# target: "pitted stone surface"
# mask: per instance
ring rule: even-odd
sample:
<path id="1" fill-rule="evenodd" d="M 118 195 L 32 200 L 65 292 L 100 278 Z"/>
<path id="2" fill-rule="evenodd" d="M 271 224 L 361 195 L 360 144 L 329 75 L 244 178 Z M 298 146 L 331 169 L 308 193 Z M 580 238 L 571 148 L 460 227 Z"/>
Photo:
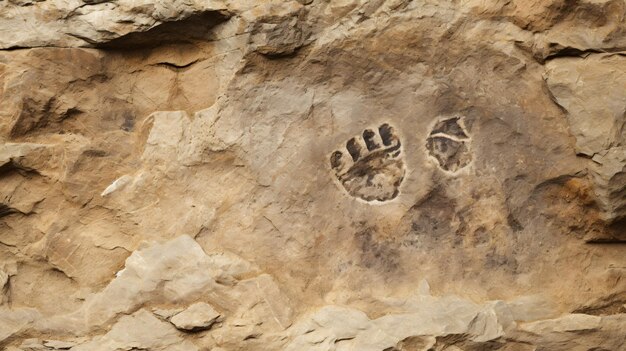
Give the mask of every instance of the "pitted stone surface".
<path id="1" fill-rule="evenodd" d="M 463 0 L 286 0 L 115 0 L 0 0 L 0 349 L 13 351 L 54 350 L 373 350 L 612 351 L 626 349 L 624 311 L 626 300 L 625 93 L 626 3 L 622 0 Z"/>

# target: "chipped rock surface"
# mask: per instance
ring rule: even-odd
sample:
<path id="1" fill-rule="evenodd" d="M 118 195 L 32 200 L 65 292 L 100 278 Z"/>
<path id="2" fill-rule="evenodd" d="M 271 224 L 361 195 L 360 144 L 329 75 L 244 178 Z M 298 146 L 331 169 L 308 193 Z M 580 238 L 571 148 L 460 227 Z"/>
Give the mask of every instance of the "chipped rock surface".
<path id="1" fill-rule="evenodd" d="M 0 349 L 13 351 L 52 350 L 363 350 L 380 351 L 473 350 L 530 351 L 626 351 L 626 13 L 625 0 L 441 0 L 200 0 L 0 0 Z"/>
<path id="2" fill-rule="evenodd" d="M 220 315 L 213 307 L 205 303 L 195 303 L 183 311 L 173 316 L 169 321 L 179 329 L 189 331 L 194 331 L 208 329 L 217 321 Z"/>

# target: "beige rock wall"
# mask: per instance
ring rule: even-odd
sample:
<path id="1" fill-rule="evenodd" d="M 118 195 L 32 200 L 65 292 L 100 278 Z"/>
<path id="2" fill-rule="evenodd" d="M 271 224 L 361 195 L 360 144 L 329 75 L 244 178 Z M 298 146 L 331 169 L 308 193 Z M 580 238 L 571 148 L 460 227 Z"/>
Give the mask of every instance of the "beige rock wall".
<path id="1" fill-rule="evenodd" d="M 413 0 L 186 1 L 0 0 L 0 350 L 294 350 L 451 351 L 626 350 L 626 48 L 626 4 L 623 0 L 445 1 Z"/>

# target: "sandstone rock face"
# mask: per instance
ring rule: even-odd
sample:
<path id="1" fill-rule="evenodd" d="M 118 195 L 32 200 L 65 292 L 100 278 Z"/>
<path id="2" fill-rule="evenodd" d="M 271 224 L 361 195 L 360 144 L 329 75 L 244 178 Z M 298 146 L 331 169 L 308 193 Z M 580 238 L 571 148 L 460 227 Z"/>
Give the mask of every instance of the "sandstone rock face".
<path id="1" fill-rule="evenodd" d="M 626 351 L 626 39 L 625 0 L 440 1 L 414 0 L 266 0 L 260 1 L 0 0 L 0 350 L 329 350 L 415 351 L 419 350 Z"/>
<path id="2" fill-rule="evenodd" d="M 570 129 L 576 140 L 576 151 L 591 158 L 595 162 L 589 168 L 603 219 L 609 222 L 623 220 L 626 216 L 626 204 L 625 200 L 626 188 L 625 172 L 626 168 L 626 132 L 625 128 L 626 124 L 626 61 L 618 55 L 594 55 L 586 58 L 568 58 L 551 60 L 547 65 L 546 81 L 555 101 L 566 110 Z M 622 230 L 621 237 L 625 235 Z"/>
<path id="3" fill-rule="evenodd" d="M 189 331 L 193 331 L 209 329 L 219 318 L 220 314 L 209 305 L 205 303 L 197 303 L 192 305 L 188 308 L 172 317 L 170 320 L 178 329 Z"/>

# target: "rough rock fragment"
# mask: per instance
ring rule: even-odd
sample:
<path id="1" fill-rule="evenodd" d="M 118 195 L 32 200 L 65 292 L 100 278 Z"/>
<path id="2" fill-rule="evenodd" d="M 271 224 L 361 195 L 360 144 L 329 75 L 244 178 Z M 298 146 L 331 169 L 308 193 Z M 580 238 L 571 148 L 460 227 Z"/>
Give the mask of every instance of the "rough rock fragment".
<path id="1" fill-rule="evenodd" d="M 41 318 L 41 314 L 34 309 L 12 309 L 7 306 L 0 306 L 0 346 L 2 346 L 4 341 L 19 332 L 39 318 Z"/>
<path id="2" fill-rule="evenodd" d="M 251 30 L 250 43 L 251 49 L 268 56 L 283 56 L 292 54 L 306 44 L 310 42 L 311 31 L 306 21 L 305 12 L 301 11 L 291 16 L 283 17 L 277 17 L 262 19 L 255 23 Z"/>
<path id="3" fill-rule="evenodd" d="M 160 318 L 168 320 L 175 315 L 183 311 L 185 309 L 183 308 L 156 308 L 152 310 L 153 313 Z"/>
<path id="4" fill-rule="evenodd" d="M 31 51 L 0 52 L 0 60 L 8 60 L 6 71 L 2 76 L 6 86 L 0 90 L 0 113 L 3 117 L 0 126 L 1 132 L 15 138 L 44 130 L 71 130 L 70 126 L 78 119 L 84 121 L 85 116 L 91 112 L 89 106 L 101 99 L 90 90 L 101 86 L 109 78 L 103 71 L 103 55 L 95 50 L 50 48 Z M 120 101 L 113 97 L 108 97 L 109 101 Z M 59 63 L 51 65 L 45 64 L 50 61 Z M 64 64 L 72 61 L 72 65 Z M 110 109 L 106 114 L 111 115 Z"/>
<path id="5" fill-rule="evenodd" d="M 521 328 L 523 330 L 538 333 L 547 331 L 552 332 L 581 332 L 597 330 L 600 326 L 601 317 L 582 314 L 571 314 L 557 319 L 541 321 L 531 323 L 523 324 Z"/>
<path id="6" fill-rule="evenodd" d="M 512 334 L 514 339 L 520 342 L 530 342 L 538 347 L 556 351 L 577 350 L 622 350 L 626 345 L 626 334 L 615 331 L 619 330 L 623 331 L 626 324 L 626 315 L 620 314 L 602 317 L 579 314 L 571 314 L 553 319 L 521 324 L 516 332 Z"/>
<path id="7" fill-rule="evenodd" d="M 536 34 L 535 53 L 539 58 L 549 58 L 561 56 L 583 56 L 587 53 L 600 52 L 612 52 L 621 51 L 626 45 L 626 39 L 623 34 L 626 30 L 626 24 L 623 19 L 626 12 L 626 4 L 620 0 L 582 0 L 574 2 L 563 0 L 552 0 L 538 6 L 532 2 L 520 1 L 524 3 L 528 3 L 528 7 L 540 8 L 544 5 L 548 10 L 548 14 L 538 16 L 540 21 L 548 19 L 550 23 L 545 31 Z"/>
<path id="8" fill-rule="evenodd" d="M 623 35 L 626 25 L 623 20 L 626 9 L 624 2 L 620 0 L 581 0 L 577 1 L 559 0 L 514 0 L 505 6 L 495 1 L 481 1 L 469 0 L 466 5 L 479 13 L 487 13 L 493 16 L 496 23 L 503 23 L 499 19 L 503 16 L 517 27 L 524 30 L 525 35 L 531 34 L 533 38 L 524 44 L 525 49 L 531 51 L 536 59 L 542 61 L 561 56 L 584 56 L 588 53 L 622 51 L 626 43 Z"/>
<path id="9" fill-rule="evenodd" d="M 625 149 L 626 139 L 625 127 L 626 123 L 626 59 L 617 55 L 592 55 L 586 58 L 563 58 L 552 60 L 547 64 L 546 81 L 555 101 L 566 110 L 570 129 L 576 140 L 577 151 L 592 158 L 594 162 L 590 167 L 595 192 L 605 221 L 612 223 L 618 221 L 626 215 L 626 180 L 624 174 L 626 163 Z"/>
<path id="10" fill-rule="evenodd" d="M 165 21 L 157 24 L 145 31 L 132 31 L 127 34 L 102 42 L 93 42 L 94 46 L 107 49 L 134 50 L 140 48 L 146 50 L 163 45 L 179 45 L 185 43 L 193 43 L 194 41 L 211 40 L 211 29 L 227 20 L 230 16 L 229 12 L 225 10 L 209 10 L 207 11 L 200 11 L 193 13 L 186 17 L 169 21 Z"/>
<path id="11" fill-rule="evenodd" d="M 164 23 L 181 21 L 197 13 L 226 11 L 228 7 L 221 1 L 131 1 L 117 1 L 113 2 L 103 1 L 91 1 L 85 5 L 80 1 L 62 1 L 51 0 L 37 3 L 33 6 L 6 5 L 0 17 L 0 31 L 7 34 L 0 41 L 0 48 L 6 48 L 30 46 L 74 46 L 105 43 L 131 33 L 144 32 Z M 20 33 L 9 30 L 22 20 L 26 20 L 35 25 Z M 46 13 L 55 12 L 60 16 L 65 16 L 65 22 L 50 21 Z M 48 30 L 42 31 L 36 27 L 45 26 Z M 69 30 L 63 30 L 64 26 L 68 26 Z"/>
<path id="12" fill-rule="evenodd" d="M 6 272 L 2 270 L 0 270 L 0 305 L 5 303 L 7 299 L 7 295 L 9 278 L 9 274 Z"/>
<path id="13" fill-rule="evenodd" d="M 8 301 L 8 295 L 9 289 L 10 277 L 17 273 L 17 266 L 14 262 L 4 263 L 4 264 L 0 263 L 0 305 L 2 305 Z"/>
<path id="14" fill-rule="evenodd" d="M 161 321 L 149 312 L 143 309 L 131 315 L 122 317 L 113 326 L 109 332 L 90 341 L 72 348 L 73 351 L 97 351 L 143 349 L 159 351 L 193 351 L 199 349 L 189 341 L 183 339 L 172 325 L 166 322 Z"/>
<path id="15" fill-rule="evenodd" d="M 594 164 L 590 169 L 595 185 L 595 190 L 598 196 L 598 201 L 607 222 L 616 222 L 626 218 L 626 147 L 615 147 L 608 150 L 600 152 L 593 157 Z M 626 233 L 624 238 L 626 239 Z"/>
<path id="16" fill-rule="evenodd" d="M 4 143 L 0 149 L 0 169 L 13 167 L 23 170 L 34 170 L 42 168 L 41 166 L 45 165 L 46 157 L 50 154 L 48 145 L 29 143 Z"/>
<path id="17" fill-rule="evenodd" d="M 566 110 L 571 132 L 576 139 L 577 152 L 589 156 L 626 142 L 626 135 L 624 131 L 626 107 L 626 58 L 616 55 L 598 55 L 589 56 L 583 59 L 579 58 L 561 58 L 552 60 L 546 64 L 546 80 L 548 87 L 556 102 Z"/>
<path id="18" fill-rule="evenodd" d="M 197 331 L 210 329 L 214 323 L 216 323 L 220 317 L 220 314 L 211 306 L 203 302 L 199 302 L 192 305 L 183 311 L 173 316 L 170 321 L 176 328 L 187 331 Z"/>
<path id="19" fill-rule="evenodd" d="M 394 347 L 403 340 L 416 336 L 430 335 L 466 334 L 468 338 L 480 341 L 495 340 L 504 334 L 498 318 L 499 313 L 490 306 L 483 307 L 462 299 L 452 298 L 444 298 L 440 299 L 428 296 L 417 296 L 403 304 L 407 309 L 402 313 L 390 314 L 371 320 L 362 311 L 336 306 L 327 306 L 295 325 L 289 330 L 295 334 L 291 343 L 287 346 L 286 350 L 334 350 L 335 345 L 341 350 L 383 350 Z"/>
<path id="20" fill-rule="evenodd" d="M 0 49 L 31 47 L 71 47 L 101 45 L 129 35 L 138 38 L 155 28 L 159 33 L 163 28 L 170 29 L 182 23 L 187 34 L 186 38 L 179 29 L 176 38 L 183 41 L 191 37 L 200 37 L 206 40 L 206 30 L 221 21 L 208 26 L 209 22 L 200 20 L 207 14 L 228 17 L 235 13 L 244 13 L 254 9 L 256 16 L 270 15 L 276 12 L 275 8 L 286 3 L 283 1 L 265 0 L 260 3 L 274 5 L 264 9 L 258 3 L 245 0 L 226 1 L 222 0 L 203 1 L 199 0 L 183 1 L 179 0 L 133 1 L 77 0 L 73 1 L 58 0 L 32 1 L 11 1 L 7 4 L 3 4 L 3 10 L 0 14 L 0 31 L 4 34 L 0 39 Z M 20 31 L 14 31 L 10 29 L 20 25 L 24 22 L 30 23 Z"/>
<path id="21" fill-rule="evenodd" d="M 140 326 L 145 324 L 157 326 L 154 321 L 156 317 L 145 311 L 129 320 L 120 317 L 143 306 L 151 304 L 172 307 L 156 309 L 156 314 L 164 320 L 168 319 L 182 330 L 193 331 L 207 329 L 220 320 L 220 315 L 207 303 L 196 303 L 181 312 L 182 307 L 199 300 L 205 300 L 234 318 L 232 323 L 228 323 L 219 328 L 222 332 L 217 334 L 221 340 L 242 340 L 247 336 L 254 335 L 260 342 L 266 333 L 277 333 L 291 325 L 293 313 L 288 299 L 284 296 L 271 276 L 259 273 L 256 267 L 232 254 L 222 253 L 207 255 L 194 240 L 187 236 L 182 236 L 165 243 L 148 245 L 136 251 L 127 259 L 126 266 L 111 283 L 100 292 L 88 296 L 83 306 L 74 312 L 49 318 L 32 318 L 23 323 L 11 322 L 21 320 L 17 311 L 10 313 L 6 325 L 6 337 L 23 330 L 53 331 L 60 332 L 69 330 L 78 335 L 84 335 L 91 330 L 98 330 L 108 323 L 122 323 L 123 327 L 115 328 L 107 335 L 80 346 L 79 350 L 97 350 L 119 344 L 130 345 L 141 336 L 131 336 L 126 340 L 120 336 L 123 330 L 139 322 Z M 154 344 L 156 349 L 170 350 L 167 345 Z M 28 327 L 28 321 L 36 320 L 35 326 Z M 147 344 L 142 338 L 140 344 Z"/>
<path id="22" fill-rule="evenodd" d="M 233 255 L 217 254 L 207 256 L 197 243 L 188 236 L 182 236 L 165 243 L 149 246 L 134 252 L 126 261 L 125 268 L 117 274 L 116 278 L 102 291 L 88 298 L 82 312 L 86 314 L 89 325 L 99 325 L 106 322 L 120 313 L 131 311 L 149 301 L 156 304 L 169 302 L 181 303 L 193 301 L 209 291 L 222 289 L 218 281 L 234 279 L 242 274 L 254 272 L 255 268 L 248 263 Z"/>
<path id="23" fill-rule="evenodd" d="M 289 330 L 294 335 L 286 350 L 364 350 L 368 351 L 393 350 L 407 351 L 446 350 L 481 350 L 485 349 L 527 351 L 543 348 L 551 350 L 589 350 L 595 347 L 599 350 L 620 350 L 626 343 L 626 336 L 615 336 L 615 331 L 625 326 L 626 318 L 623 314 L 601 317 L 583 314 L 568 314 L 558 318 L 523 323 L 518 321 L 539 317 L 533 312 L 527 315 L 523 308 L 541 308 L 528 300 L 523 301 L 525 305 L 517 305 L 520 301 L 509 304 L 500 300 L 480 306 L 466 300 L 423 296 L 400 304 L 406 309 L 401 313 L 391 313 L 376 319 L 370 319 L 359 310 L 335 306 L 327 306 L 300 321 Z"/>
<path id="24" fill-rule="evenodd" d="M 286 329 L 293 323 L 294 313 L 291 302 L 281 291 L 271 275 L 266 274 L 262 274 L 255 278 L 242 281 L 237 285 L 241 287 L 239 294 L 245 294 L 247 296 L 244 307 L 248 309 L 243 313 L 239 316 L 250 323 L 260 323 L 277 327 L 277 329 Z"/>
<path id="25" fill-rule="evenodd" d="M 43 345 L 49 348 L 57 350 L 68 350 L 77 345 L 76 344 L 75 342 L 64 341 L 52 340 L 47 340 L 45 341 L 44 341 Z"/>
<path id="26" fill-rule="evenodd" d="M 595 299 L 589 301 L 575 310 L 574 313 L 582 313 L 591 315 L 602 316 L 616 315 L 617 314 L 626 313 L 626 289 L 623 289 L 622 291 Z M 614 267 L 610 267 L 608 273 L 614 276 L 619 276 L 619 273 L 614 271 L 624 270 L 626 268 Z"/>
<path id="27" fill-rule="evenodd" d="M 15 213 L 27 214 L 32 212 L 37 203 L 41 202 L 46 197 L 46 191 L 44 190 L 47 186 L 42 178 L 42 173 L 49 176 L 50 164 L 54 160 L 52 148 L 48 145 L 32 143 L 6 143 L 0 147 L 0 189 L 0 217 L 10 214 Z"/>

